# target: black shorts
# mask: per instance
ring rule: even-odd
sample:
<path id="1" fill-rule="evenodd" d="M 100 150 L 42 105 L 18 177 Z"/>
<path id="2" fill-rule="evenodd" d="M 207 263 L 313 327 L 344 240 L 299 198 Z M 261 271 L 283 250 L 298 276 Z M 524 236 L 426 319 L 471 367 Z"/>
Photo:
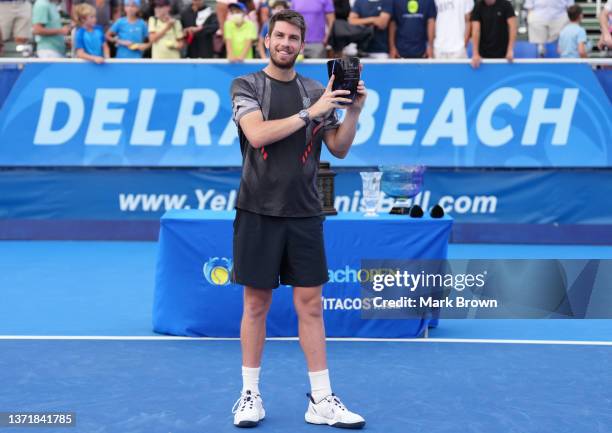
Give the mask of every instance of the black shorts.
<path id="1" fill-rule="evenodd" d="M 301 218 L 268 216 L 237 209 L 234 225 L 233 248 L 233 266 L 232 279 L 234 283 L 261 289 L 275 289 L 279 284 L 306 287 L 312 287 L 324 284 L 328 281 L 328 274 L 323 235 L 323 216 L 305 217 Z"/>

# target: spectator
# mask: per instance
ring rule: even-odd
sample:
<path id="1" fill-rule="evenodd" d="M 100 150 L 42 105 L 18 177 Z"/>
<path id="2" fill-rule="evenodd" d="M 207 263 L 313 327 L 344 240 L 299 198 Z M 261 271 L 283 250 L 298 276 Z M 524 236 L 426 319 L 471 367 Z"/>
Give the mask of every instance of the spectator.
<path id="1" fill-rule="evenodd" d="M 378 28 L 378 20 L 382 10 L 383 0 L 355 0 L 352 10 L 349 15 L 349 23 L 353 25 L 369 26 L 374 28 L 374 32 L 373 37 L 366 48 L 368 56 L 374 58 L 389 58 L 388 30 Z"/>
<path id="2" fill-rule="evenodd" d="M 510 63 L 513 59 L 514 45 L 516 35 L 516 30 L 517 26 L 515 13 L 511 3 L 507 0 L 479 0 L 472 13 L 471 19 L 472 25 L 472 42 L 473 46 L 472 67 L 479 68 L 482 58 L 506 58 Z"/>
<path id="3" fill-rule="evenodd" d="M 181 15 L 181 23 L 184 29 L 187 46 L 187 58 L 212 58 L 214 54 L 213 45 L 213 37 L 218 28 L 218 23 L 217 18 L 212 8 L 204 5 L 203 0 L 192 0 L 192 5 L 185 8 Z"/>
<path id="4" fill-rule="evenodd" d="M 599 41 L 598 46 L 601 50 L 608 49 L 612 49 L 612 0 L 607 0 L 606 4 L 605 4 L 600 13 L 599 20 L 601 32 L 601 37 Z"/>
<path id="5" fill-rule="evenodd" d="M 332 0 L 292 0 L 292 8 L 303 15 L 306 23 L 306 30 L 304 52 L 304 58 L 327 58 L 326 49 L 335 18 L 335 10 Z"/>
<path id="6" fill-rule="evenodd" d="M 27 44 L 31 38 L 32 3 L 28 0 L 0 0 L 0 46 L 5 41 L 14 40 L 16 44 Z"/>
<path id="7" fill-rule="evenodd" d="M 351 8 L 350 0 L 333 0 L 335 20 L 343 20 L 347 21 L 350 14 Z"/>
<path id="8" fill-rule="evenodd" d="M 106 34 L 106 39 L 110 42 L 115 44 L 117 48 L 116 53 L 116 58 L 142 58 L 143 51 L 149 48 L 150 44 L 144 43 L 148 37 L 148 31 L 146 23 L 138 16 L 140 5 L 140 0 L 126 0 L 124 9 L 126 16 L 116 20 Z"/>
<path id="9" fill-rule="evenodd" d="M 154 16 L 155 4 L 155 0 L 142 0 L 141 11 L 141 16 L 146 23 L 150 17 Z M 185 7 L 191 5 L 189 0 L 186 5 L 183 2 L 183 0 L 169 0 L 170 4 L 170 16 L 175 18 L 179 17 L 182 11 Z"/>
<path id="10" fill-rule="evenodd" d="M 400 0 L 386 0 L 383 4 L 383 9 L 379 19 L 380 27 L 389 29 L 389 45 L 391 58 L 432 58 L 435 29 L 436 9 L 434 0 Z"/>
<path id="11" fill-rule="evenodd" d="M 474 6 L 474 0 L 436 0 L 437 11 L 434 46 L 434 57 L 444 59 L 458 59 L 467 58 L 466 48 L 469 40 L 470 32 L 470 14 Z"/>
<path id="12" fill-rule="evenodd" d="M 245 5 L 241 3 L 230 3 L 228 10 L 228 15 L 224 27 L 224 36 L 226 44 L 227 57 L 230 62 L 241 62 L 247 59 L 253 59 L 253 46 L 257 39 L 257 29 L 255 23 L 246 19 L 247 9 Z"/>
<path id="13" fill-rule="evenodd" d="M 219 22 L 219 29 L 218 34 L 223 35 L 224 28 L 228 13 L 228 5 L 236 1 L 234 0 L 216 0 L 216 10 L 217 18 Z"/>
<path id="14" fill-rule="evenodd" d="M 57 5 L 47 0 L 36 0 L 33 7 L 32 19 L 33 27 L 33 31 L 37 45 L 37 56 L 40 58 L 58 58 L 65 57 L 66 51 L 66 43 L 65 36 L 69 35 L 71 31 L 70 26 L 62 26 L 60 16 L 58 10 Z"/>
<path id="15" fill-rule="evenodd" d="M 582 8 L 578 5 L 569 6 L 567 13 L 570 23 L 561 30 L 559 39 L 558 50 L 562 58 L 587 58 L 588 41 L 585 29 L 580 26 L 582 18 Z"/>
<path id="16" fill-rule="evenodd" d="M 260 26 L 263 27 L 264 24 L 267 23 L 271 15 L 270 9 L 271 9 L 270 3 L 273 3 L 273 1 L 265 0 L 260 0 L 257 13 L 258 13 L 258 18 Z"/>
<path id="17" fill-rule="evenodd" d="M 259 37 L 258 44 L 258 51 L 260 58 L 264 59 L 268 58 L 269 51 L 265 46 L 265 38 L 268 33 L 269 29 L 269 21 L 263 24 Z M 284 10 L 289 9 L 289 5 L 288 1 L 284 0 L 270 0 L 269 5 L 271 9 L 270 13 L 271 17 L 280 11 Z"/>
<path id="18" fill-rule="evenodd" d="M 180 59 L 183 46 L 183 30 L 180 22 L 170 16 L 170 4 L 169 0 L 155 0 L 154 16 L 149 18 L 148 27 L 150 44 L 152 44 L 152 59 Z"/>
<path id="19" fill-rule="evenodd" d="M 88 4 L 95 8 L 96 12 L 97 24 L 102 27 L 105 32 L 115 20 L 119 19 L 121 15 L 120 4 L 120 0 L 73 0 L 73 7 L 79 4 Z"/>
<path id="20" fill-rule="evenodd" d="M 104 31 L 101 25 L 97 25 L 97 18 L 96 9 L 92 6 L 86 3 L 82 3 L 73 7 L 73 12 L 74 20 L 78 25 L 75 37 L 75 44 L 76 56 L 81 59 L 88 60 L 100 64 L 104 62 L 110 55 L 108 45 L 105 40 Z"/>
<path id="21" fill-rule="evenodd" d="M 254 0 L 239 0 L 238 2 L 244 4 L 247 10 L 246 19 L 251 21 L 255 24 L 257 31 L 260 28 L 258 16 L 258 10 L 259 0 L 257 0 L 257 4 Z"/>
<path id="22" fill-rule="evenodd" d="M 524 7 L 528 12 L 527 18 L 529 43 L 530 42 L 538 45 L 540 55 L 544 55 L 545 48 L 545 44 L 558 40 L 560 32 L 568 24 L 567 8 L 574 4 L 574 0 L 525 0 Z"/>

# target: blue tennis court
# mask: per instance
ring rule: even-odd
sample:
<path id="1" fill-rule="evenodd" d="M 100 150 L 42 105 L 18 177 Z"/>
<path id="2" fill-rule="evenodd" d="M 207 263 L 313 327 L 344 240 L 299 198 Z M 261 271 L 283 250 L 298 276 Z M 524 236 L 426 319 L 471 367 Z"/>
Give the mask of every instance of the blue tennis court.
<path id="1" fill-rule="evenodd" d="M 334 387 L 347 403 L 360 409 L 367 421 L 366 430 L 376 432 L 603 432 L 612 431 L 610 404 L 612 346 L 583 345 L 375 342 L 330 342 L 328 346 L 330 368 Z M 78 432 L 182 433 L 235 431 L 230 410 L 240 386 L 239 341 L 161 341 L 21 340 L 1 342 L 0 375 L 4 390 L 0 398 L 0 408 L 33 411 L 76 411 Z M 306 425 L 303 419 L 308 388 L 305 364 L 296 341 L 270 341 L 266 346 L 262 368 L 262 393 L 268 416 L 258 428 L 267 432 L 304 432 L 323 431 L 326 427 Z M 10 432 L 23 429 L 5 429 Z"/>
<path id="2" fill-rule="evenodd" d="M 230 410 L 240 388 L 240 345 L 238 340 L 185 339 L 157 336 L 151 330 L 151 306 L 156 244 L 148 242 L 0 242 L 0 282 L 2 301 L 0 305 L 0 380 L 5 390 L 0 394 L 0 411 L 75 411 L 78 425 L 69 431 L 121 433 L 126 432 L 166 433 L 235 431 Z M 328 354 L 333 388 L 351 406 L 360 409 L 367 421 L 366 430 L 376 432 L 612 432 L 611 390 L 612 384 L 612 324 L 607 320 L 447 320 L 431 331 L 429 339 L 397 341 L 329 341 Z M 268 415 L 259 428 L 271 432 L 324 430 L 304 423 L 308 385 L 307 369 L 297 340 L 275 341 L 266 344 L 262 372 L 262 393 Z M 449 256 L 540 257 L 611 257 L 612 249 L 605 247 L 550 247 L 450 245 Z M 0 431 L 17 432 L 23 429 L 4 428 Z M 58 430 L 39 428 L 41 432 Z"/>

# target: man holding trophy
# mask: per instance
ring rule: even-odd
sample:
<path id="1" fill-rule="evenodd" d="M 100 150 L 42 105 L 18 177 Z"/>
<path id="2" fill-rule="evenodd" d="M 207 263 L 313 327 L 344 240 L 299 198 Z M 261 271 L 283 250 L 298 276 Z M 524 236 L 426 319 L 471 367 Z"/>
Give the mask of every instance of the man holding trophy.
<path id="1" fill-rule="evenodd" d="M 243 159 L 242 175 L 236 206 L 233 247 L 233 281 L 244 286 L 244 306 L 241 328 L 243 390 L 234 407 L 234 424 L 239 427 L 253 427 L 266 416 L 259 390 L 259 375 L 266 330 L 266 316 L 272 300 L 272 291 L 281 284 L 293 286 L 294 303 L 299 321 L 299 340 L 307 362 L 311 387 L 305 420 L 309 423 L 348 428 L 361 428 L 366 423 L 362 417 L 348 410 L 332 392 L 327 367 L 322 302 L 322 285 L 329 280 L 323 240 L 323 216 L 316 183 L 322 140 L 334 156 L 342 158 L 347 155 L 355 135 L 358 119 L 366 98 L 365 84 L 359 80 L 360 70 L 358 59 L 332 61 L 327 69 L 333 73 L 326 88 L 318 82 L 297 74 L 294 68 L 295 60 L 304 46 L 305 23 L 301 14 L 287 9 L 276 14 L 271 19 L 265 43 L 270 52 L 270 62 L 262 71 L 236 78 L 231 87 L 234 120 L 237 125 Z M 340 125 L 335 112 L 336 107 L 346 109 L 344 121 Z"/>

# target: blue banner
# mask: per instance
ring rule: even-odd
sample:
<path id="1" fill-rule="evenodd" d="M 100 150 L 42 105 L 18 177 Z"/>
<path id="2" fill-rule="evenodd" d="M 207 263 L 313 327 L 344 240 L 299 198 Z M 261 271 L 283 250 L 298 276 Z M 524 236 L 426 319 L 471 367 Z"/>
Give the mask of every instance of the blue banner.
<path id="1" fill-rule="evenodd" d="M 333 162 L 337 166 L 369 166 L 392 163 L 421 163 L 429 166 L 564 167 L 612 167 L 612 113 L 610 101 L 590 66 L 586 64 L 486 64 L 476 71 L 466 64 L 365 63 L 363 76 L 370 93 L 361 117 L 353 148 L 346 159 Z M 258 70 L 263 64 L 156 64 L 26 63 L 0 111 L 0 166 L 239 166 L 241 162 L 236 130 L 231 118 L 230 83 L 235 77 Z M 326 82 L 324 64 L 300 64 L 299 73 Z"/>
<path id="2" fill-rule="evenodd" d="M 233 212 L 218 212 L 172 211 L 165 214 L 161 221 L 156 272 L 153 311 L 154 332 L 176 335 L 192 336 L 239 337 L 242 306 L 242 287 L 229 281 L 233 268 L 232 234 Z M 324 285 L 322 302 L 327 337 L 399 338 L 419 336 L 428 325 L 430 315 L 411 320 L 363 320 L 361 313 L 364 308 L 373 308 L 370 303 L 362 304 L 360 297 L 360 282 L 371 278 L 374 270 L 361 269 L 361 261 L 365 258 L 383 259 L 387 258 L 432 260 L 445 259 L 452 222 L 450 218 L 438 219 L 427 218 L 407 220 L 400 216 L 392 215 L 369 218 L 356 214 L 345 214 L 325 220 L 323 225 L 329 281 Z M 271 337 L 297 336 L 298 323 L 293 304 L 292 291 L 280 288 L 275 295 L 267 320 L 267 335 Z"/>
<path id="3" fill-rule="evenodd" d="M 234 209 L 239 179 L 239 170 L 103 169 L 68 169 L 50 170 L 13 169 L 0 171 L 0 220 L 144 220 L 157 221 L 165 211 L 176 209 L 198 209 L 225 211 Z M 414 200 L 427 210 L 438 202 L 459 223 L 536 224 L 612 224 L 612 173 L 608 170 L 570 170 L 560 171 L 538 170 L 454 170 L 432 169 L 426 172 L 424 190 Z M 336 208 L 341 212 L 357 212 L 363 210 L 360 176 L 356 170 L 340 170 L 335 178 Z M 387 212 L 393 200 L 385 197 L 380 204 L 380 212 Z"/>

